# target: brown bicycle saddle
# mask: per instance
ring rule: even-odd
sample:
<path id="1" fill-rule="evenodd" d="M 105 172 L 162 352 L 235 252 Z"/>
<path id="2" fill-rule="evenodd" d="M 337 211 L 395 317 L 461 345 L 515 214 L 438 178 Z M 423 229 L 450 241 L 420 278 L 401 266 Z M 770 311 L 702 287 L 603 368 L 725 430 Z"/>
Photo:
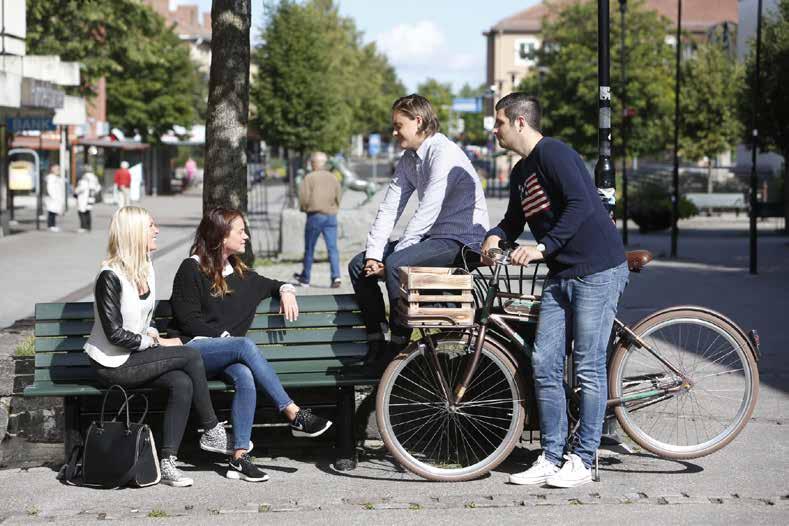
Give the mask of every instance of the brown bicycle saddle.
<path id="1" fill-rule="evenodd" d="M 651 252 L 644 250 L 635 250 L 626 252 L 626 257 L 629 269 L 632 272 L 638 272 L 653 259 Z"/>

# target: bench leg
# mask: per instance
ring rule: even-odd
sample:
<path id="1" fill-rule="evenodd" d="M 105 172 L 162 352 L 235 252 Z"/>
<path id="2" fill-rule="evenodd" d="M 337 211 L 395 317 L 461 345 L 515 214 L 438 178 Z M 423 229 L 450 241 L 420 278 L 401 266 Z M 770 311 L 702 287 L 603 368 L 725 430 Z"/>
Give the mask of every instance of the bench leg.
<path id="1" fill-rule="evenodd" d="M 68 462 L 73 448 L 82 444 L 80 416 L 80 404 L 79 397 L 73 396 L 64 397 L 64 442 L 65 462 Z"/>
<path id="2" fill-rule="evenodd" d="M 334 466 L 338 471 L 346 471 L 355 469 L 357 464 L 355 451 L 354 428 L 355 400 L 355 391 L 354 386 L 341 386 L 337 388 L 338 404 L 336 430 L 336 443 L 337 457 Z"/>

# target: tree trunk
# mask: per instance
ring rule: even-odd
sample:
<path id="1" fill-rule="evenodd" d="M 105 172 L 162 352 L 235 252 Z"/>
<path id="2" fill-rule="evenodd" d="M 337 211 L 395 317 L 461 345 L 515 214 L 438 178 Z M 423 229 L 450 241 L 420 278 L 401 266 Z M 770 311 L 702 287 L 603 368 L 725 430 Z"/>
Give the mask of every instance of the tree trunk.
<path id="1" fill-rule="evenodd" d="M 211 15 L 212 23 L 211 61 L 207 109 L 205 166 L 203 196 L 203 210 L 218 206 L 238 209 L 247 213 L 247 161 L 246 154 L 249 99 L 250 45 L 251 0 L 213 0 Z"/>
<path id="2" fill-rule="evenodd" d="M 708 158 L 707 175 L 707 193 L 712 193 L 713 191 L 713 182 L 712 169 L 712 165 L 713 161 L 711 156 Z"/>

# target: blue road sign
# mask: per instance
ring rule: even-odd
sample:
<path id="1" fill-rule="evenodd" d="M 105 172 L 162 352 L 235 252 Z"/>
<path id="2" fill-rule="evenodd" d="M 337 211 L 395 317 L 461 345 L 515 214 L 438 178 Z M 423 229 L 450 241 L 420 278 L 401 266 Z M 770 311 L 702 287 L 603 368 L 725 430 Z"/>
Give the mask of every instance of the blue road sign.
<path id="1" fill-rule="evenodd" d="M 452 111 L 459 113 L 480 113 L 482 110 L 482 99 L 480 96 L 475 98 L 453 98 Z"/>
<path id="2" fill-rule="evenodd" d="M 371 157 L 375 157 L 380 153 L 381 145 L 381 138 L 380 134 L 370 134 L 368 138 L 368 153 Z"/>
<path id="3" fill-rule="evenodd" d="M 31 116 L 18 116 L 16 117 L 9 117 L 6 122 L 8 131 L 14 133 L 24 131 L 40 131 L 55 130 L 56 128 L 53 122 L 53 119 L 49 117 Z"/>

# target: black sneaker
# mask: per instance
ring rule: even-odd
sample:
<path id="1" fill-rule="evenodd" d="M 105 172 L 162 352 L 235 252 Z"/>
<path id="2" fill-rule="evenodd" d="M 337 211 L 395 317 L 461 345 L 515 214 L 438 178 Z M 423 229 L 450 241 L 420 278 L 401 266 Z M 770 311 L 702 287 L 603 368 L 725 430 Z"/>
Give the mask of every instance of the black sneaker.
<path id="1" fill-rule="evenodd" d="M 230 479 L 239 480 L 243 480 L 251 482 L 261 482 L 266 481 L 270 478 L 266 473 L 261 470 L 253 463 L 248 454 L 244 454 L 237 459 L 230 458 L 226 477 Z"/>
<path id="2" fill-rule="evenodd" d="M 317 437 L 331 427 L 332 422 L 319 416 L 313 414 L 310 409 L 300 409 L 297 414 L 295 420 L 290 424 L 293 436 L 300 437 Z"/>

